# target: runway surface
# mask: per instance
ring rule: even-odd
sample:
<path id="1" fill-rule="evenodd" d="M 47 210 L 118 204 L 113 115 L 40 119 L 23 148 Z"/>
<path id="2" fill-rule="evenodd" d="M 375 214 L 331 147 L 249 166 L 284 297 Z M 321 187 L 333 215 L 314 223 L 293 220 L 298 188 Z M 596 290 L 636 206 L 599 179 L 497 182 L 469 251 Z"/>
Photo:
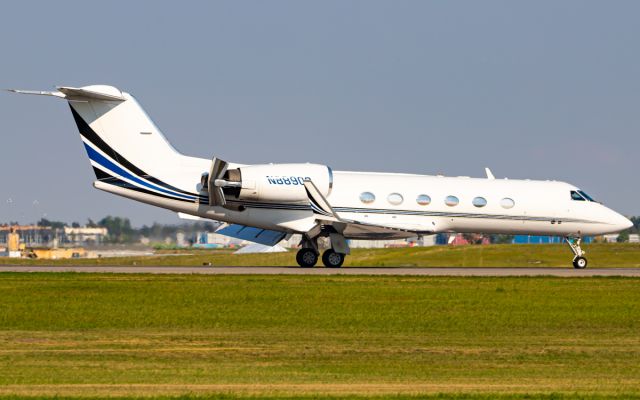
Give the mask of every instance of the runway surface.
<path id="1" fill-rule="evenodd" d="M 241 275 L 254 274 L 277 275 L 391 275 L 414 276 L 546 276 L 569 277 L 608 276 L 640 277 L 640 268 L 589 268 L 582 270 L 577 270 L 570 267 L 564 268 L 545 268 L 517 267 L 505 268 L 493 267 L 489 268 L 481 267 L 430 267 L 426 268 L 410 267 L 345 267 L 334 269 L 320 267 L 310 268 L 288 267 L 229 267 L 219 266 L 177 267 L 155 266 L 0 266 L 0 272 L 68 272 L 91 273 L 122 273 L 133 274 L 137 273 L 156 274 L 196 274 L 219 275 Z"/>

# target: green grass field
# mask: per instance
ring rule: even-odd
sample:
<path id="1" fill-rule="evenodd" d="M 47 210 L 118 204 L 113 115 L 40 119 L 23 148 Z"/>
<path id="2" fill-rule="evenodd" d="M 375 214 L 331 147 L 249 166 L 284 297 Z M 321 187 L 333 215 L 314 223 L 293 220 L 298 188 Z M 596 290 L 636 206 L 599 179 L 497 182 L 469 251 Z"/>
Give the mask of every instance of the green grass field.
<path id="1" fill-rule="evenodd" d="M 165 276 L 101 274 L 34 274 L 4 273 L 0 275 L 0 396 L 118 397 L 157 396 L 308 398 L 341 397 L 417 398 L 423 395 L 439 399 L 586 398 L 640 398 L 640 278 L 460 278 L 337 276 Z"/>
<path id="2" fill-rule="evenodd" d="M 345 266 L 412 266 L 421 267 L 444 266 L 485 267 L 501 266 L 506 267 L 555 267 L 570 268 L 573 255 L 566 245 L 477 245 L 473 246 L 441 246 L 389 249 L 355 249 L 346 261 Z M 58 260 L 35 260 L 0 258 L 0 264 L 37 264 L 120 265 L 144 265 L 197 266 L 210 262 L 215 266 L 239 266 L 243 265 L 260 266 L 274 266 L 295 265 L 295 252 L 240 255 L 234 255 L 231 251 L 189 250 L 178 252 L 179 255 L 162 253 L 176 253 L 171 251 L 165 251 L 155 256 L 118 258 Z M 640 267 L 640 244 L 590 244 L 583 247 L 587 252 L 590 268 L 622 267 Z"/>

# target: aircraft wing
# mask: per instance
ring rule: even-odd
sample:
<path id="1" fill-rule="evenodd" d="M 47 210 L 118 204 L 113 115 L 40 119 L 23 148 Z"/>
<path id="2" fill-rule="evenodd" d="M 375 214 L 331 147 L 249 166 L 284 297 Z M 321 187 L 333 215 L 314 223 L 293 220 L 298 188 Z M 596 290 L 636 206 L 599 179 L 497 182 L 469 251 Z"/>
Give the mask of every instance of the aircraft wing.
<path id="1" fill-rule="evenodd" d="M 356 239 L 379 239 L 377 240 L 401 239 L 428 234 L 435 233 L 432 231 L 426 231 L 415 229 L 416 227 L 380 224 L 378 223 L 374 224 L 351 220 L 352 221 L 345 221 L 346 225 L 343 232 L 346 237 Z"/>
<path id="2" fill-rule="evenodd" d="M 285 238 L 288 235 L 284 232 L 275 231 L 235 224 L 226 225 L 214 232 L 216 233 L 239 239 L 246 240 L 268 246 L 273 246 Z"/>
<path id="3" fill-rule="evenodd" d="M 340 230 L 345 237 L 351 238 L 374 239 L 397 239 L 410 237 L 427 234 L 433 234 L 434 230 L 425 229 L 425 226 L 417 224 L 402 223 L 380 222 L 372 223 L 367 221 L 363 221 L 341 218 L 333 209 L 330 204 L 309 178 L 304 183 L 312 210 L 316 216 L 318 223 L 322 225 L 332 225 Z"/>
<path id="4" fill-rule="evenodd" d="M 214 232 L 226 236 L 257 243 L 268 246 L 272 246 L 278 243 L 287 237 L 287 233 L 283 232 L 263 229 L 236 224 L 223 224 Z M 206 221 L 213 222 L 210 220 L 186 213 L 178 212 L 178 217 L 185 220 L 202 221 Z"/>

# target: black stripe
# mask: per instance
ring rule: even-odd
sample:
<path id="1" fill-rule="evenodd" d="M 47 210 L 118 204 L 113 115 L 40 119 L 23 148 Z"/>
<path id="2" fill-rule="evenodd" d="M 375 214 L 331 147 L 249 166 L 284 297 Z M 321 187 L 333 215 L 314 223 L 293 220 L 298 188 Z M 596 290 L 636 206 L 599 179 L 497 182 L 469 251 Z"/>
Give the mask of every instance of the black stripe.
<path id="1" fill-rule="evenodd" d="M 451 213 L 432 211 L 434 212 L 425 212 L 405 210 L 379 209 L 351 208 L 347 207 L 334 207 L 335 212 L 356 213 L 385 214 L 404 215 L 427 216 L 441 217 L 460 218 L 496 219 L 531 221 L 548 222 L 558 220 L 557 218 L 547 217 L 533 217 L 519 216 L 503 215 L 481 214 L 459 213 Z M 590 223 L 596 223 L 597 221 L 582 220 L 576 219 L 562 219 L 558 219 L 563 222 Z"/>
<path id="2" fill-rule="evenodd" d="M 137 167 L 115 150 L 108 145 L 84 120 L 73 107 L 69 104 L 72 113 L 78 129 L 81 135 L 103 152 L 111 157 L 123 166 L 139 177 L 143 178 L 153 183 L 164 187 L 164 188 L 188 195 L 199 196 L 199 194 L 182 190 L 166 183 L 148 174 Z M 99 180 L 100 178 L 96 172 L 96 176 Z M 94 167 L 94 173 L 96 170 Z"/>
<path id="3" fill-rule="evenodd" d="M 163 194 L 161 194 L 148 190 L 144 189 L 121 180 L 115 177 L 106 175 L 109 177 L 99 180 L 102 182 L 110 184 L 114 186 L 120 187 L 124 189 L 130 190 L 158 197 L 160 197 L 172 200 L 180 201 L 184 202 L 193 203 L 191 200 L 178 198 Z"/>
<path id="4" fill-rule="evenodd" d="M 110 176 L 110 175 L 98 168 L 97 169 L 94 165 L 93 169 L 97 179 L 100 180 L 107 180 L 113 177 Z"/>
<path id="5" fill-rule="evenodd" d="M 256 208 L 263 207 L 284 207 L 292 209 L 305 209 L 305 210 L 310 208 L 309 204 L 298 204 L 276 203 L 258 202 L 233 200 L 227 199 L 227 203 L 236 203 L 243 206 L 248 207 L 252 207 Z"/>

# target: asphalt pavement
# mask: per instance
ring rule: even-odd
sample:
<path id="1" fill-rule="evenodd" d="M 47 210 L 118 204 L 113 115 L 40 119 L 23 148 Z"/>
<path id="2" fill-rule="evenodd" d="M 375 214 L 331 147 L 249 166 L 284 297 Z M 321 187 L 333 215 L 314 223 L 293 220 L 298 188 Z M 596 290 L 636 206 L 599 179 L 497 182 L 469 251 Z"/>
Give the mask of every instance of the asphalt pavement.
<path id="1" fill-rule="evenodd" d="M 0 272 L 63 272 L 98 273 L 155 274 L 195 274 L 218 275 L 247 275 L 252 274 L 275 275 L 388 275 L 415 276 L 545 276 L 568 277 L 613 276 L 640 277 L 640 268 L 590 268 L 579 270 L 573 268 L 517 267 L 502 268 L 498 267 L 355 267 L 330 268 L 318 267 L 311 268 L 289 267 L 242 267 L 208 266 L 179 267 L 165 266 L 101 266 L 45 265 L 43 266 L 0 266 Z"/>

